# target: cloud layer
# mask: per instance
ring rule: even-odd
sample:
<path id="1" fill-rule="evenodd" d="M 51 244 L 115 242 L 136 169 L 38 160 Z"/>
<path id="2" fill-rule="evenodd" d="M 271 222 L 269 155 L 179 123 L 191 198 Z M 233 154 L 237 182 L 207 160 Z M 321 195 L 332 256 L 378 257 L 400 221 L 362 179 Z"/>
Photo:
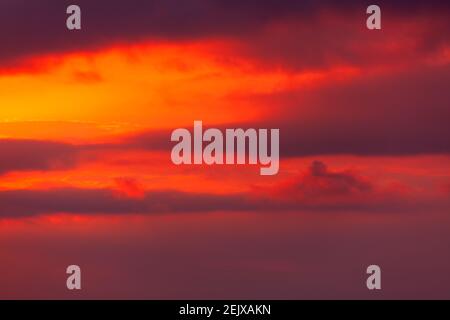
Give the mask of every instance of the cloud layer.
<path id="1" fill-rule="evenodd" d="M 66 7 L 72 3 L 67 1 L 45 0 L 38 3 L 27 3 L 19 1 L 3 1 L 0 5 L 0 40 L 3 49 L 0 55 L 0 64 L 14 64 L 26 57 L 72 51 L 83 51 L 121 44 L 143 41 L 193 41 L 207 39 L 237 40 L 240 53 L 246 52 L 256 59 L 263 59 L 267 65 L 270 61 L 276 64 L 296 66 L 304 68 L 329 65 L 333 63 L 361 63 L 365 61 L 381 61 L 394 58 L 399 62 L 413 55 L 435 53 L 448 44 L 448 4 L 441 1 L 382 1 L 378 3 L 383 9 L 383 17 L 387 27 L 382 36 L 364 33 L 365 6 L 355 1 L 293 1 L 289 0 L 275 1 L 249 1 L 195 0 L 188 3 L 180 0 L 149 1 L 137 0 L 126 2 L 121 0 L 107 1 L 77 1 L 82 9 L 83 29 L 79 32 L 68 32 L 65 27 Z M 401 38 L 406 41 L 400 55 L 387 47 L 392 40 Z M 377 54 L 371 54 L 374 48 Z"/>
<path id="2" fill-rule="evenodd" d="M 199 213 L 224 211 L 237 212 L 249 211 L 260 212 L 274 211 L 283 212 L 293 211 L 348 212 L 359 211 L 363 213 L 392 211 L 409 213 L 426 208 L 438 210 L 449 207 L 449 202 L 443 196 L 420 196 L 420 194 L 403 194 L 392 189 L 388 190 L 374 186 L 367 178 L 361 177 L 350 171 L 330 171 L 325 164 L 319 161 L 314 161 L 306 172 L 288 180 L 284 181 L 273 187 L 257 186 L 250 192 L 227 194 L 184 192 L 173 190 L 152 190 L 146 191 L 133 180 L 119 180 L 116 188 L 104 189 L 63 188 L 40 190 L 8 190 L 0 191 L 0 201 L 2 205 L 0 217 L 7 218 L 20 218 L 38 215 L 67 213 L 68 214 L 110 214 L 119 215 L 134 214 Z"/>

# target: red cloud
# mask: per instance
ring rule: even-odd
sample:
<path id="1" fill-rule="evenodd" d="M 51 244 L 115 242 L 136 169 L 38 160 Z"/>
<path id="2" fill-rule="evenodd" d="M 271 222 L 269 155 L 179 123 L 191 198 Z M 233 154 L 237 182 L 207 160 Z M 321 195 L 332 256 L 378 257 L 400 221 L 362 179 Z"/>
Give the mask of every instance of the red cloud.
<path id="1" fill-rule="evenodd" d="M 130 198 L 134 198 L 141 199 L 145 197 L 145 191 L 144 186 L 139 183 L 136 179 L 125 177 L 115 178 L 116 187 L 119 194 L 119 195 L 123 195 Z"/>

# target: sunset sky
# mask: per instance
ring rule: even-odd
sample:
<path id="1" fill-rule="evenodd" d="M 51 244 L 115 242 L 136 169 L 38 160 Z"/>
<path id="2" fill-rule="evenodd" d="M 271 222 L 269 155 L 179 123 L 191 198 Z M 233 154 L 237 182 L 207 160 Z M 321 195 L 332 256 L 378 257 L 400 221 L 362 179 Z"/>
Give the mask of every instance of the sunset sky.
<path id="1" fill-rule="evenodd" d="M 0 298 L 237 299 L 368 298 L 450 298 L 450 2 L 438 1 L 377 1 L 382 11 L 382 30 L 367 30 L 365 1 L 214 0 L 42 1 L 0 0 Z M 280 171 L 275 176 L 261 176 L 257 165 L 176 166 L 172 163 L 170 133 L 177 128 L 191 129 L 196 119 L 211 128 L 280 128 Z M 374 293 L 366 289 L 366 268 L 373 263 L 382 267 L 383 291 Z M 83 289 L 77 293 L 66 290 L 66 266 L 73 264 L 81 266 Z M 66 6 L 76 3 L 82 8 L 82 31 L 66 30 Z"/>

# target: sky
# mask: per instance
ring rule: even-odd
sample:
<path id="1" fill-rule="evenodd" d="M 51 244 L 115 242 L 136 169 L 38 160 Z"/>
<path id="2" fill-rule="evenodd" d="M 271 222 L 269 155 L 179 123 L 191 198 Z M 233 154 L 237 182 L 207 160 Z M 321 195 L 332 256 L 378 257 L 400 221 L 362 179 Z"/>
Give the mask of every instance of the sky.
<path id="1" fill-rule="evenodd" d="M 442 1 L 378 1 L 382 14 L 382 30 L 367 30 L 365 1 L 212 0 L 96 1 L 76 0 L 82 11 L 82 30 L 68 31 L 66 25 L 68 1 L 45 0 L 39 1 L 0 0 L 0 299 L 450 299 L 450 125 L 450 4 Z M 257 165 L 174 165 L 171 160 L 171 132 L 178 128 L 192 129 L 194 120 L 202 120 L 205 128 L 280 128 L 280 167 L 278 175 L 261 176 Z M 80 265 L 82 272 L 82 291 L 70 291 L 66 289 L 67 265 Z M 374 263 L 382 269 L 382 291 L 368 291 L 366 268 Z"/>

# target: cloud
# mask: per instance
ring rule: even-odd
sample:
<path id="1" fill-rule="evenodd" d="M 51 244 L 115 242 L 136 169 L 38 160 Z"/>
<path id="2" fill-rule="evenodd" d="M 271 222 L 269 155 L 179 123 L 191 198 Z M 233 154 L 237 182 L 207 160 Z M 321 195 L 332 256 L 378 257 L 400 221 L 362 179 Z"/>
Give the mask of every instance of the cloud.
<path id="1" fill-rule="evenodd" d="M 324 163 L 316 160 L 312 163 L 307 172 L 295 178 L 281 186 L 277 186 L 277 193 L 292 197 L 308 200 L 324 197 L 347 196 L 370 193 L 374 191 L 374 187 L 368 179 L 361 177 L 350 171 L 330 171 Z"/>
<path id="2" fill-rule="evenodd" d="M 115 190 L 103 189 L 91 189 L 66 188 L 62 189 L 38 190 L 16 190 L 0 191 L 0 201 L 2 205 L 0 216 L 4 217 L 17 218 L 45 214 L 60 213 L 83 214 L 149 214 L 156 213 L 205 212 L 219 210 L 233 210 L 240 209 L 245 210 L 250 208 L 241 196 L 218 196 L 206 194 L 192 194 L 174 191 L 157 191 L 147 192 L 144 197 L 121 197 Z"/>
<path id="3" fill-rule="evenodd" d="M 400 72 L 369 75 L 361 75 L 345 81 L 331 81 L 318 86 L 297 88 L 264 95 L 251 95 L 244 97 L 254 104 L 273 110 L 270 120 L 261 119 L 245 123 L 233 123 L 217 126 L 212 123 L 204 123 L 204 127 L 217 127 L 222 130 L 229 128 L 280 128 L 280 157 L 298 157 L 324 155 L 397 156 L 450 153 L 450 127 L 447 120 L 450 116 L 448 105 L 450 94 L 447 85 L 450 81 L 450 66 L 436 66 L 434 67 L 422 67 Z M 122 137 L 115 143 L 103 146 L 107 148 L 134 148 L 169 152 L 173 145 L 169 140 L 171 130 L 152 130 Z M 193 123 L 186 123 L 185 127 L 190 129 Z"/>
<path id="4" fill-rule="evenodd" d="M 446 154 L 450 153 L 450 128 L 445 120 L 450 118 L 450 109 L 448 103 L 450 96 L 446 84 L 450 82 L 450 67 L 425 68 L 391 75 L 369 76 L 359 77 L 351 81 L 335 82 L 316 88 L 285 92 L 257 99 L 261 104 L 268 103 L 274 107 L 278 105 L 279 117 L 265 126 L 280 126 L 280 152 L 282 156 L 299 156 L 333 154 L 375 155 L 399 155 Z"/>
<path id="5" fill-rule="evenodd" d="M 143 198 L 145 195 L 145 190 L 144 186 L 137 181 L 138 180 L 133 178 L 127 177 L 122 177 L 114 179 L 117 186 L 117 190 L 119 195 L 123 195 L 127 197 L 134 198 Z"/>
<path id="6" fill-rule="evenodd" d="M 406 198 L 400 193 L 377 188 L 368 180 L 349 171 L 330 171 L 323 162 L 315 161 L 306 173 L 272 187 L 255 187 L 253 191 L 227 194 L 183 192 L 174 190 L 148 190 L 144 193 L 134 180 L 120 180 L 121 193 L 116 189 L 95 189 L 65 188 L 41 190 L 8 190 L 0 191 L 0 203 L 2 203 L 0 218 L 21 218 L 39 215 L 63 213 L 84 215 L 99 214 L 125 215 L 130 214 L 159 214 L 224 212 L 265 212 L 269 211 L 286 212 L 298 211 L 327 212 L 399 212 L 415 212 L 419 210 L 448 208 L 450 204 L 446 198 L 421 196 L 420 194 L 408 194 Z M 130 189 L 134 194 L 129 196 Z M 136 196 L 136 188 L 140 193 Z"/>
<path id="7" fill-rule="evenodd" d="M 391 299 L 449 299 L 450 279 L 445 276 L 450 268 L 450 256 L 447 252 L 450 239 L 450 222 L 448 211 L 435 212 L 426 209 L 419 215 L 400 218 L 394 214 L 368 216 L 357 212 L 345 218 L 320 214 L 281 214 L 275 211 L 259 215 L 248 213 L 207 215 L 161 216 L 111 219 L 107 216 L 89 219 L 61 216 L 0 224 L 0 243 L 5 244 L 0 251 L 0 287 L 8 289 L 0 290 L 0 299 L 73 299 L 73 292 L 65 288 L 67 266 L 75 263 L 81 266 L 84 287 L 76 296 L 81 299 L 348 299 L 374 299 L 373 291 L 367 290 L 365 268 L 374 263 L 382 266 L 385 288 L 376 294 L 376 298 Z"/>
<path id="8" fill-rule="evenodd" d="M 0 141 L 0 175 L 11 171 L 48 170 L 55 170 L 68 169 L 74 167 L 77 163 L 77 159 L 78 151 L 76 147 L 72 145 L 64 143 L 46 141 L 26 140 L 4 139 Z"/>
<path id="9" fill-rule="evenodd" d="M 317 86 L 281 91 L 266 95 L 250 95 L 245 98 L 262 107 L 268 106 L 273 112 L 270 120 L 261 119 L 252 122 L 217 125 L 213 123 L 204 123 L 205 128 L 216 127 L 222 130 L 229 128 L 280 128 L 280 154 L 281 158 L 330 155 L 387 156 L 399 156 L 450 153 L 450 127 L 447 122 L 450 117 L 448 82 L 450 84 L 450 66 L 436 66 L 419 68 L 392 74 L 370 75 L 360 76 L 344 81 L 334 81 Z M 13 171 L 50 170 L 65 170 L 74 168 L 84 161 L 97 161 L 103 152 L 124 153 L 135 150 L 153 152 L 165 152 L 170 160 L 170 151 L 175 144 L 169 140 L 173 129 L 152 130 L 111 137 L 107 143 L 92 143 L 80 145 L 42 140 L 0 139 L 0 175 Z M 87 158 L 81 157 L 85 152 L 95 156 Z M 194 123 L 186 123 L 185 127 L 190 129 Z M 44 123 L 47 131 L 51 123 Z"/>
<path id="10" fill-rule="evenodd" d="M 449 5 L 441 1 L 395 1 L 382 1 L 378 3 L 383 9 L 383 17 L 386 27 L 382 34 L 368 34 L 364 28 L 365 6 L 354 1 L 297 1 L 289 0 L 251 1 L 195 0 L 187 2 L 180 0 L 163 0 L 155 1 L 135 0 L 130 2 L 101 0 L 95 1 L 80 0 L 76 3 L 82 8 L 82 31 L 70 32 L 65 28 L 66 8 L 71 1 L 44 0 L 38 2 L 2 1 L 0 5 L 0 40 L 3 49 L 0 54 L 0 64 L 5 65 L 17 64 L 24 59 L 32 56 L 74 51 L 96 50 L 103 47 L 147 41 L 192 41 L 208 39 L 220 39 L 238 43 L 236 50 L 253 58 L 284 65 L 300 67 L 316 67 L 338 62 L 344 63 L 395 58 L 399 62 L 409 56 L 437 51 L 449 42 L 447 35 L 450 28 L 448 20 Z M 392 50 L 387 49 L 394 39 L 403 47 Z M 399 43 L 399 39 L 407 39 L 406 43 Z"/>

